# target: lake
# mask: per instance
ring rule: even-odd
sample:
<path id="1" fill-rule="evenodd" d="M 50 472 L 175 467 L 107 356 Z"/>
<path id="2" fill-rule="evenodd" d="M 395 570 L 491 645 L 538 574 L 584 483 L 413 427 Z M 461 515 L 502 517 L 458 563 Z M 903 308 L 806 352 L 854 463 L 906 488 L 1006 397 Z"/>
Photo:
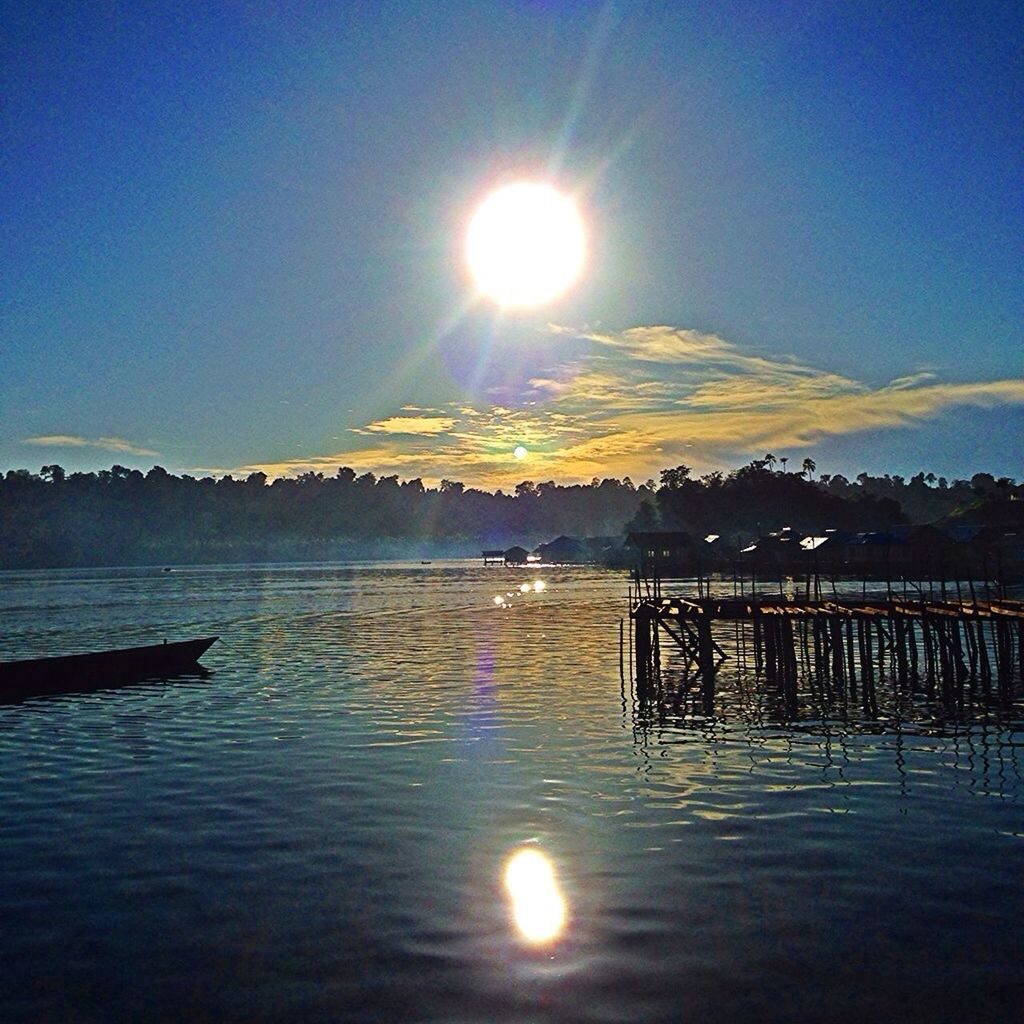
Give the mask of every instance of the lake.
<path id="1" fill-rule="evenodd" d="M 1011 1021 L 1023 1006 L 1024 703 L 954 721 L 925 706 L 886 707 L 877 721 L 832 706 L 785 721 L 758 685 L 725 664 L 714 714 L 641 704 L 619 668 L 619 621 L 627 612 L 625 575 L 596 569 L 483 567 L 476 562 L 101 570 L 0 574 L 1 659 L 220 634 L 203 661 L 211 675 L 0 706 L 0 1020 L 11 1021 L 870 1021 Z M 517 879 L 504 875 L 510 856 L 532 851 Z"/>

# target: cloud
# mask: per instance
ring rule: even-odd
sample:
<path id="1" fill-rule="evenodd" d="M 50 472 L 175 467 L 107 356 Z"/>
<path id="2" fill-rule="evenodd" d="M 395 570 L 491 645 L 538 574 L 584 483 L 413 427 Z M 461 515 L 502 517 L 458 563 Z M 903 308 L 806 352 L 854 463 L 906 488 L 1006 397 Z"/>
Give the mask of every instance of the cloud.
<path id="1" fill-rule="evenodd" d="M 136 456 L 159 456 L 158 452 L 134 444 L 122 438 L 104 436 L 93 438 L 88 438 L 72 435 L 41 435 L 24 438 L 23 443 L 44 447 L 89 448 Z"/>
<path id="2" fill-rule="evenodd" d="M 702 410 L 696 401 L 687 409 L 627 414 L 616 421 L 624 429 L 643 430 L 663 451 L 681 454 L 679 442 L 683 441 L 713 455 L 748 454 L 776 448 L 807 448 L 826 438 L 869 430 L 915 426 L 957 406 L 991 407 L 1009 404 L 1024 404 L 1024 380 L 1009 380 L 968 384 L 940 384 L 911 388 L 900 385 L 814 397 L 795 390 L 789 402 L 776 395 L 765 400 L 752 393 L 748 404 L 742 402 L 742 389 L 736 389 L 733 402 Z"/>
<path id="3" fill-rule="evenodd" d="M 693 330 L 666 326 L 638 326 L 616 333 L 609 333 L 551 325 L 550 329 L 557 334 L 587 340 L 628 355 L 630 359 L 678 366 L 685 365 L 699 366 L 703 371 L 714 366 L 751 373 L 762 373 L 778 366 L 810 373 L 810 368 L 801 366 L 793 360 L 769 359 L 744 351 L 738 346 L 716 335 Z"/>
<path id="4" fill-rule="evenodd" d="M 249 466 L 275 476 L 312 470 L 327 472 L 346 464 L 357 470 L 422 477 L 430 483 L 449 476 L 477 486 L 509 488 L 522 479 L 572 481 L 608 476 L 656 477 L 661 468 L 685 462 L 699 472 L 736 465 L 736 461 L 780 449 L 806 449 L 830 437 L 871 430 L 915 428 L 955 408 L 1024 405 L 1024 379 L 960 382 L 943 381 L 932 372 L 905 374 L 882 384 L 859 380 L 785 356 L 754 352 L 713 334 L 665 326 L 640 326 L 616 333 L 551 325 L 550 337 L 572 341 L 535 367 L 514 396 L 503 389 L 486 402 L 481 394 L 463 395 L 442 408 L 421 409 L 408 404 L 396 414 L 355 429 L 357 434 L 377 436 L 372 444 L 310 459 Z M 530 454 L 517 462 L 511 452 L 521 443 Z"/>
<path id="5" fill-rule="evenodd" d="M 446 416 L 401 416 L 397 415 L 368 424 L 365 428 L 353 428 L 354 433 L 378 433 L 433 436 L 447 432 L 453 427 L 456 422 L 454 418 Z"/>

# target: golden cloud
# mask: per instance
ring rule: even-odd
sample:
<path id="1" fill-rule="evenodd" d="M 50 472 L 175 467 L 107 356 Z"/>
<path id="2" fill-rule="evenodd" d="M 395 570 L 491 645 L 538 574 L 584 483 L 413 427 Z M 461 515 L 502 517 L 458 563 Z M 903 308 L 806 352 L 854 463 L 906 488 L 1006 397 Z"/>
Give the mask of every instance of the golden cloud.
<path id="1" fill-rule="evenodd" d="M 449 476 L 477 486 L 509 488 L 522 479 L 573 481 L 609 476 L 656 477 L 660 469 L 684 461 L 698 471 L 723 467 L 773 448 L 806 449 L 830 436 L 919 425 L 953 408 L 1024 404 L 1024 379 L 946 383 L 931 373 L 916 373 L 877 386 L 787 357 L 753 353 L 713 334 L 664 326 L 634 327 L 616 334 L 551 325 L 550 332 L 588 345 L 583 354 L 538 368 L 514 403 L 503 390 L 500 404 L 461 397 L 439 410 L 404 405 L 397 414 L 355 429 L 355 433 L 379 435 L 374 444 L 315 458 L 242 467 L 242 471 L 260 470 L 274 476 L 310 471 L 332 472 L 341 464 L 360 471 L 421 477 L 430 483 Z M 528 458 L 517 462 L 511 453 L 519 443 L 528 448 Z"/>
<path id="2" fill-rule="evenodd" d="M 363 428 L 353 428 L 354 433 L 381 433 L 411 435 L 428 435 L 432 436 L 446 433 L 457 423 L 454 418 L 446 416 L 404 416 L 396 415 L 369 424 Z"/>

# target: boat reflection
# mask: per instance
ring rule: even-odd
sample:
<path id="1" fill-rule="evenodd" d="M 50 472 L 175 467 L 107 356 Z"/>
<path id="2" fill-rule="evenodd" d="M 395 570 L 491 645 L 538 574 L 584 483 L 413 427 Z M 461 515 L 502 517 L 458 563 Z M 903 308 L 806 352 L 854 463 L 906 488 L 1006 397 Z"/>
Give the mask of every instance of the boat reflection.
<path id="1" fill-rule="evenodd" d="M 554 941 L 560 936 L 566 924 L 567 910 L 564 899 L 558 888 L 552 863 L 544 853 L 532 846 L 515 850 L 506 863 L 504 881 L 511 904 L 512 917 L 521 938 L 531 944 L 542 944 Z"/>

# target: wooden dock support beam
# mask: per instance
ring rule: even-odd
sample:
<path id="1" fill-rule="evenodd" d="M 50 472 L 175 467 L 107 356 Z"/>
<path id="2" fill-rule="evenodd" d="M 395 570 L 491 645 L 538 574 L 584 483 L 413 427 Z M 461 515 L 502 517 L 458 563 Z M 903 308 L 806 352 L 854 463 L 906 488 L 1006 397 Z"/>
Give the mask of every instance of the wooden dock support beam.
<path id="1" fill-rule="evenodd" d="M 632 651 L 638 689 L 645 694 L 659 693 L 662 683 L 662 639 L 682 656 L 682 679 L 698 678 L 708 713 L 713 707 L 716 676 L 727 653 L 714 637 L 715 623 L 734 622 L 733 651 L 743 661 L 751 651 L 754 669 L 795 713 L 800 679 L 805 680 L 812 698 L 831 698 L 834 694 L 859 702 L 867 715 L 878 714 L 878 690 L 887 683 L 905 694 L 922 693 L 958 711 L 980 696 L 990 697 L 994 681 L 1001 700 L 1011 699 L 1024 667 L 1024 602 L 1007 600 L 941 602 L 925 597 L 852 598 L 823 601 L 789 600 L 772 596 L 692 599 L 656 597 L 638 583 L 630 611 Z"/>

